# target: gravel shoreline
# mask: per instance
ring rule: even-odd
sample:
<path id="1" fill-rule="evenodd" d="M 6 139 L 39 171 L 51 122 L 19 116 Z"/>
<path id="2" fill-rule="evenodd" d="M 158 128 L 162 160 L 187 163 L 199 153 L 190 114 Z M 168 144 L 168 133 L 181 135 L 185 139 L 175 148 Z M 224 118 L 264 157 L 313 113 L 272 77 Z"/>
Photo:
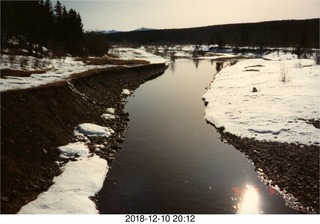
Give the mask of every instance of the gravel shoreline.
<path id="1" fill-rule="evenodd" d="M 310 146 L 299 144 L 293 144 L 274 142 L 262 141 L 246 138 L 241 138 L 230 133 L 223 132 L 222 128 L 218 130 L 221 135 L 221 140 L 232 145 L 238 150 L 242 152 L 248 159 L 252 161 L 255 166 L 256 170 L 260 177 L 264 180 L 266 184 L 270 185 L 276 188 L 284 198 L 289 206 L 300 211 L 302 213 L 319 213 L 319 146 L 312 145 Z"/>

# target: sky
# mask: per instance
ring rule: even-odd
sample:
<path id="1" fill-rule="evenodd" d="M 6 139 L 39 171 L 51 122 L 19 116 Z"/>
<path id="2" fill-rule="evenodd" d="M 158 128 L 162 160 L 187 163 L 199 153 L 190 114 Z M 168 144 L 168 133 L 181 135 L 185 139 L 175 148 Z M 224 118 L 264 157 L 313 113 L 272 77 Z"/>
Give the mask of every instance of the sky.
<path id="1" fill-rule="evenodd" d="M 100 30 L 111 30 L 128 31 L 143 27 L 159 29 L 184 28 L 234 23 L 255 22 L 290 19 L 307 19 L 320 17 L 320 0 L 130 0 L 132 1 L 118 0 L 60 0 L 63 5 L 68 9 L 72 8 L 80 13 L 85 31 Z M 51 0 L 55 4 L 55 0 Z"/>

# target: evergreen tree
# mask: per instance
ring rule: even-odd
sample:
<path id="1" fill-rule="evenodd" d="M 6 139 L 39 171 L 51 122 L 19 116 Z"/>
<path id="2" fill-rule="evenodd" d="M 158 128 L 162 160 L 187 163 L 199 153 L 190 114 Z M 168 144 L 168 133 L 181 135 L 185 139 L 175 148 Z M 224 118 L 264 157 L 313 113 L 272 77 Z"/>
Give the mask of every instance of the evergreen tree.
<path id="1" fill-rule="evenodd" d="M 18 38 L 23 39 L 28 46 L 19 46 L 28 49 L 31 55 L 34 49 L 34 48 L 40 45 L 48 47 L 57 53 L 69 53 L 78 55 L 82 54 L 83 44 L 83 27 L 80 15 L 73 9 L 68 10 L 58 0 L 53 8 L 51 0 L 38 0 L 34 1 L 1 1 L 1 26 L 2 30 L 1 41 L 3 47 L 8 47 L 7 43 L 10 38 Z"/>

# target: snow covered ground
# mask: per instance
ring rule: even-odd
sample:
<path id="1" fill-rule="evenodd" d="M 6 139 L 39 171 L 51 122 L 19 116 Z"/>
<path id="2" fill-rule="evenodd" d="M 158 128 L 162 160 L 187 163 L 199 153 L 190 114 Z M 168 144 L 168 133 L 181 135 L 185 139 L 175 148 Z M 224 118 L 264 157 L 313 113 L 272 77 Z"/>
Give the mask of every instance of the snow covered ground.
<path id="1" fill-rule="evenodd" d="M 116 65 L 88 65 L 80 61 L 73 57 L 68 57 L 57 59 L 39 59 L 29 56 L 19 56 L 1 55 L 0 68 L 1 70 L 6 69 L 18 70 L 35 72 L 27 77 L 8 76 L 0 78 L 0 92 L 15 89 L 25 89 L 47 84 L 67 79 L 73 74 L 83 72 L 94 69 L 99 69 L 113 67 Z M 117 48 L 117 51 L 113 52 L 118 58 L 116 59 L 131 60 L 138 59 L 148 61 L 152 64 L 161 63 L 165 63 L 167 60 L 159 56 L 154 55 L 145 51 L 144 48 L 135 49 L 133 48 Z M 45 72 L 41 74 L 36 73 L 40 71 Z"/>
<path id="2" fill-rule="evenodd" d="M 217 127 L 224 127 L 224 132 L 229 132 L 238 136 L 252 138 L 259 140 L 306 144 L 307 145 L 320 145 L 320 130 L 307 121 L 320 118 L 320 109 L 319 105 L 320 99 L 320 65 L 316 65 L 314 60 L 304 59 L 297 59 L 295 55 L 275 52 L 264 57 L 268 60 L 260 59 L 250 59 L 242 60 L 232 66 L 228 66 L 216 75 L 203 99 L 207 104 L 205 112 L 205 119 Z"/>
<path id="3" fill-rule="evenodd" d="M 166 63 L 168 60 L 160 56 L 147 52 L 145 47 L 141 46 L 143 47 L 138 48 L 134 48 L 118 47 L 114 47 L 111 51 L 110 53 L 120 58 L 120 59 L 129 60 L 144 60 L 148 61 L 152 64 L 155 64 Z"/>
<path id="4" fill-rule="evenodd" d="M 54 184 L 47 191 L 42 193 L 33 201 L 22 207 L 19 213 L 22 214 L 99 214 L 94 202 L 89 197 L 95 196 L 101 189 L 109 168 L 107 161 L 94 154 L 89 151 L 88 145 L 90 141 L 87 137 L 93 136 L 98 137 L 104 136 L 108 137 L 114 132 L 112 129 L 94 124 L 85 123 L 77 126 L 74 131 L 76 136 L 80 136 L 85 142 L 80 141 L 67 144 L 67 145 L 58 147 L 60 153 L 60 157 L 66 159 L 74 159 L 61 167 L 62 174 L 53 179 Z M 114 108 L 108 108 L 110 112 L 114 112 Z"/>

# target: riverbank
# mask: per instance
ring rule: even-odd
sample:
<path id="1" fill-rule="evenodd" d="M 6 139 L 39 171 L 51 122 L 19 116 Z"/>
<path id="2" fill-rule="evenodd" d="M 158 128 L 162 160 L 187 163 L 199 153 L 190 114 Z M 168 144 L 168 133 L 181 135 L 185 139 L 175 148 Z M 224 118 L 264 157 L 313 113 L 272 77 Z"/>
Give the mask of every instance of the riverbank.
<path id="1" fill-rule="evenodd" d="M 292 53 L 279 52 L 265 55 L 264 58 L 243 60 L 226 67 L 216 75 L 207 92 L 203 97 L 206 107 L 205 119 L 219 130 L 223 140 L 232 145 L 247 156 L 255 165 L 258 174 L 270 185 L 279 191 L 287 201 L 288 205 L 304 213 L 319 213 L 319 110 L 318 106 L 319 96 L 318 86 L 319 82 L 319 66 L 313 59 L 299 59 Z"/>
<path id="2" fill-rule="evenodd" d="M 127 126 L 129 115 L 124 111 L 125 103 L 124 89 L 133 90 L 146 81 L 158 77 L 166 68 L 165 64 L 149 64 L 144 66 L 105 68 L 101 70 L 95 70 L 73 76 L 69 79 L 33 88 L 1 92 L 1 115 L 2 119 L 1 130 L 2 134 L 1 143 L 1 213 L 17 213 L 22 206 L 33 200 L 42 192 L 47 190 L 53 183 L 52 178 L 61 173 L 60 167 L 56 161 L 66 162 L 73 159 L 62 159 L 57 147 L 65 145 L 74 140 L 74 128 L 79 124 L 88 122 L 112 128 L 116 132 L 107 140 L 107 147 L 100 146 L 101 150 L 96 150 L 101 142 L 91 141 L 90 150 L 111 163 L 114 159 L 113 155 L 115 151 L 119 149 L 124 137 L 123 133 Z M 100 116 L 106 113 L 107 108 L 114 108 L 114 119 L 106 119 Z"/>
<path id="3" fill-rule="evenodd" d="M 228 133 L 226 133 L 218 129 L 221 135 L 223 141 L 234 146 L 238 150 L 245 154 L 248 159 L 252 161 L 255 166 L 257 172 L 268 186 L 273 186 L 285 198 L 287 205 L 304 213 L 319 213 L 319 146 L 308 146 L 301 144 L 293 144 L 274 142 L 260 141 L 247 138 L 241 138 L 235 135 Z"/>

